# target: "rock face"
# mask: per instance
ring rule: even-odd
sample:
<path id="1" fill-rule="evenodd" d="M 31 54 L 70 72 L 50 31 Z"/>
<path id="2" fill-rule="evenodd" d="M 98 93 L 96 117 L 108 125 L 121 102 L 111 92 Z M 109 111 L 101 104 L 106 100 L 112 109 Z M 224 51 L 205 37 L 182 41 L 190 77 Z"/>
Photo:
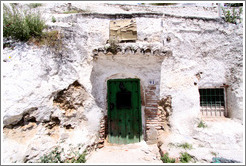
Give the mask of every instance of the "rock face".
<path id="1" fill-rule="evenodd" d="M 64 147 L 64 156 L 72 158 L 72 150 L 80 147 L 80 152 L 88 146 L 94 146 L 105 130 L 106 126 L 101 124 L 107 113 L 107 80 L 119 78 L 139 78 L 141 86 L 141 104 L 143 136 L 146 142 L 150 137 L 155 143 L 161 139 L 159 137 L 165 127 L 172 133 L 181 135 L 185 138 L 197 132 L 194 128 L 200 113 L 199 88 L 218 87 L 225 88 L 228 117 L 243 122 L 243 24 L 230 24 L 217 17 L 212 17 L 215 13 L 213 7 L 207 10 L 209 17 L 205 17 L 206 10 L 199 14 L 200 17 L 195 17 L 190 13 L 172 13 L 169 7 L 166 14 L 160 12 L 160 8 L 152 8 L 157 13 L 149 13 L 150 9 L 146 7 L 145 13 L 138 13 L 132 14 L 131 10 L 140 11 L 144 9 L 133 6 L 122 5 L 120 10 L 110 5 L 105 5 L 104 14 L 96 13 L 99 7 L 87 8 L 96 11 L 74 14 L 56 14 L 67 10 L 67 4 L 57 4 L 39 7 L 41 11 L 46 11 L 46 18 L 56 17 L 58 22 L 54 23 L 48 18 L 49 31 L 53 30 L 57 31 L 57 35 L 63 36 L 60 40 L 61 47 L 59 49 L 46 46 L 38 46 L 31 44 L 16 42 L 9 48 L 3 49 L 2 64 L 2 89 L 3 141 L 3 156 L 4 162 L 39 162 L 41 156 L 48 153 L 55 147 Z M 136 23 L 137 41 L 124 43 L 115 43 L 115 49 L 109 42 L 110 22 L 119 18 L 135 19 Z M 162 99 L 170 99 L 163 108 L 158 108 L 158 102 Z M 106 13 L 106 7 L 114 9 L 116 14 Z M 84 5 L 78 4 L 76 9 L 84 9 Z M 205 138 L 204 134 L 200 134 L 199 138 Z M 125 11 L 119 14 L 118 10 Z M 76 7 L 73 4 L 70 8 Z"/>
<path id="2" fill-rule="evenodd" d="M 65 89 L 57 93 L 56 97 L 54 99 L 54 104 L 62 110 L 62 113 L 64 117 L 63 120 L 63 124 L 66 129 L 72 129 L 79 125 L 80 119 L 83 120 L 87 120 L 85 115 L 84 114 L 84 107 L 83 103 L 89 96 L 81 85 L 76 81 L 67 88 L 69 89 Z M 65 122 L 70 121 L 67 123 Z"/>
<path id="3" fill-rule="evenodd" d="M 173 111 L 172 108 L 172 101 L 171 103 L 172 99 L 171 96 L 167 96 L 166 98 L 163 98 L 159 101 L 158 106 L 158 110 L 160 114 L 160 122 L 162 122 L 162 128 L 165 132 L 169 132 L 170 130 L 170 123 L 169 119 L 171 116 Z"/>
<path id="4" fill-rule="evenodd" d="M 206 121 L 206 128 L 200 128 L 194 125 L 193 129 L 193 134 L 191 135 L 170 134 L 168 135 L 162 136 L 160 142 L 164 143 L 160 147 L 161 153 L 169 153 L 169 157 L 174 158 L 179 158 L 181 152 L 188 152 L 193 158 L 197 163 L 211 163 L 213 157 L 223 157 L 231 160 L 233 159 L 242 163 L 244 159 L 242 146 L 243 142 L 243 126 L 242 124 L 227 118 L 210 119 Z M 188 144 L 192 148 L 185 148 L 180 145 Z"/>

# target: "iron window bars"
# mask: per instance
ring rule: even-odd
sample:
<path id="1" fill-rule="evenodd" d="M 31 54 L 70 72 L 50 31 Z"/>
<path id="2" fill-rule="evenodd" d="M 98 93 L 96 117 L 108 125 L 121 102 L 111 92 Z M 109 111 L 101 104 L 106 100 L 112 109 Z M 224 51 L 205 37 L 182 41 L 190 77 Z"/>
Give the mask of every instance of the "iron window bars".
<path id="1" fill-rule="evenodd" d="M 225 101 L 224 96 L 225 98 L 224 92 L 224 88 L 205 88 L 203 89 L 199 89 L 200 97 L 200 109 L 202 113 L 202 115 L 205 115 L 210 116 L 208 115 L 215 116 L 224 116 L 225 114 Z"/>

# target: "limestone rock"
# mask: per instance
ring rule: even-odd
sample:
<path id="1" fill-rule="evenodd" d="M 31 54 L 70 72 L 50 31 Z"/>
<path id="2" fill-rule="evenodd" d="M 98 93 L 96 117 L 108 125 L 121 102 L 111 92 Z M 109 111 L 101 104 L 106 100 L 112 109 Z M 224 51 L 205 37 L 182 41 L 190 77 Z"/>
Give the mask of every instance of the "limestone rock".
<path id="1" fill-rule="evenodd" d="M 38 10 L 43 12 L 50 30 L 56 30 L 63 35 L 61 51 L 45 46 L 39 46 L 29 43 L 8 41 L 4 39 L 5 43 L 2 58 L 2 99 L 3 135 L 3 155 L 4 163 L 19 162 L 37 162 L 41 156 L 48 153 L 56 146 L 64 148 L 65 156 L 69 156 L 72 147 L 79 147 L 83 150 L 88 146 L 99 140 L 100 121 L 107 113 L 107 79 L 139 78 L 141 82 L 141 93 L 145 94 L 145 89 L 149 84 L 149 80 L 154 80 L 156 86 L 155 97 L 159 99 L 169 96 L 172 98 L 160 112 L 165 111 L 165 116 L 169 114 L 168 118 L 169 122 L 164 124 L 164 129 L 171 125 L 170 133 L 165 136 L 170 136 L 176 143 L 188 141 L 199 145 L 204 146 L 204 153 L 208 158 L 197 155 L 198 160 L 210 161 L 209 151 L 220 148 L 220 155 L 227 157 L 233 156 L 237 160 L 242 161 L 241 153 L 243 145 L 242 141 L 243 135 L 241 123 L 243 119 L 243 93 L 244 88 L 243 77 L 243 24 L 231 24 L 217 18 L 217 9 L 210 7 L 193 6 L 186 10 L 187 7 L 147 7 L 131 5 L 126 6 L 103 4 L 77 3 L 70 3 L 69 8 L 88 12 L 73 14 L 61 14 L 68 9 L 68 4 L 60 3 L 48 3 L 32 11 Z M 241 122 L 231 121 L 225 124 L 225 129 L 221 122 L 203 130 L 195 128 L 200 111 L 199 98 L 199 87 L 226 87 L 229 117 L 237 119 Z M 110 35 L 110 20 L 115 20 L 121 17 L 125 18 L 134 17 L 134 23 L 129 26 L 132 39 L 137 39 L 135 43 L 118 43 L 115 54 L 109 52 L 107 42 Z M 152 143 L 163 142 L 160 148 L 164 151 L 167 146 L 163 136 L 159 136 L 159 132 L 154 126 L 142 134 Z M 52 16 L 57 17 L 57 23 L 51 23 Z M 143 94 L 142 100 L 143 108 L 145 105 L 145 98 Z M 198 151 L 194 150 L 189 152 L 195 156 Z M 174 157 L 179 151 L 173 150 Z M 143 129 L 147 122 L 143 119 Z M 123 27 L 129 32 L 127 28 L 128 23 Z M 222 133 L 217 134 L 218 127 Z M 27 9 L 24 3 L 22 8 Z"/>

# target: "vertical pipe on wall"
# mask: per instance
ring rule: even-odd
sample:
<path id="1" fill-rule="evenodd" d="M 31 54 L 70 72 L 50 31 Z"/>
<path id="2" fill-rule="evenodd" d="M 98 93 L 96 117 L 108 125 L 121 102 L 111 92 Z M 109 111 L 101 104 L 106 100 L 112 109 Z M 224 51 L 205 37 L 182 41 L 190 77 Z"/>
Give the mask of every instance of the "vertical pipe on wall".
<path id="1" fill-rule="evenodd" d="M 225 113 L 224 111 L 225 115 L 223 116 L 228 117 L 228 111 L 227 104 L 228 106 L 227 101 L 227 91 L 228 85 L 224 85 L 224 101 Z"/>

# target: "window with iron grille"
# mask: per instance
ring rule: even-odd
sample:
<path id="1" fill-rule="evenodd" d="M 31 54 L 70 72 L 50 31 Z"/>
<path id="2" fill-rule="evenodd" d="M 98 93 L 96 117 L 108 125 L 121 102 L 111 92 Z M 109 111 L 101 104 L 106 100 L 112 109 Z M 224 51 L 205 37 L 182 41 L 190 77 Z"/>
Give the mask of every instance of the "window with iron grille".
<path id="1" fill-rule="evenodd" d="M 200 109 L 202 113 L 202 115 L 207 115 L 224 116 L 225 114 L 225 106 L 224 93 L 224 89 L 222 88 L 205 88 L 203 89 L 199 89 L 200 97 Z"/>

